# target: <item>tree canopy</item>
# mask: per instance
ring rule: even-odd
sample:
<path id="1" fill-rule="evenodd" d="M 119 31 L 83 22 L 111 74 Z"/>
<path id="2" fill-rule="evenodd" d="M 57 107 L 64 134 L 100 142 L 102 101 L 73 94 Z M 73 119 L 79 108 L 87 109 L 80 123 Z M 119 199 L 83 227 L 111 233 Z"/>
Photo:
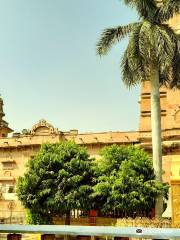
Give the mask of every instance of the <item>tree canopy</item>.
<path id="1" fill-rule="evenodd" d="M 24 176 L 18 178 L 17 189 L 17 194 L 25 208 L 29 209 L 30 219 L 31 223 L 39 224 L 42 223 L 52 223 L 52 217 L 66 214 L 67 224 L 69 224 L 70 211 L 75 209 L 86 210 L 91 209 L 91 197 L 93 181 L 93 177 L 92 162 L 85 148 L 79 146 L 73 142 L 61 142 L 63 143 L 47 144 L 42 145 L 40 151 L 35 155 L 33 159 L 29 160 L 27 165 L 27 169 Z"/>
<path id="2" fill-rule="evenodd" d="M 163 184 L 155 180 L 155 176 L 152 164 L 152 160 L 146 152 L 138 147 L 130 146 L 122 146 L 114 145 L 105 147 L 101 151 L 101 159 L 91 160 L 85 148 L 79 146 L 73 142 L 64 142 L 53 144 L 44 144 L 34 158 L 28 161 L 27 165 L 27 169 L 24 176 L 18 178 L 17 189 L 17 194 L 19 199 L 27 210 L 28 214 L 29 222 L 35 224 L 53 223 L 53 217 L 66 215 L 66 224 L 70 224 L 70 211 L 75 210 L 82 210 L 87 211 L 93 209 L 99 210 L 100 213 L 106 214 L 110 212 L 121 212 L 121 216 L 135 216 L 142 215 L 144 211 L 148 211 L 154 207 L 155 198 L 159 193 L 166 197 L 168 188 L 167 184 Z"/>
<path id="3" fill-rule="evenodd" d="M 152 164 L 152 160 L 147 153 L 143 150 L 137 147 L 131 146 L 125 146 L 111 145 L 113 146 L 108 146 L 102 149 L 101 154 L 101 159 L 96 160 L 96 165 L 97 183 L 94 187 L 94 191 L 93 196 L 95 198 L 96 206 L 101 213 L 118 212 L 123 216 L 127 216 L 131 217 L 136 216 L 142 216 L 146 212 L 150 211 L 155 205 L 155 199 L 157 195 L 162 194 L 166 199 L 167 197 L 168 185 L 164 183 L 161 183 L 155 180 L 155 176 Z"/>
<path id="4" fill-rule="evenodd" d="M 140 18 L 139 22 L 131 23 L 125 26 L 119 26 L 105 29 L 101 36 L 101 37 L 97 44 L 97 53 L 100 55 L 106 55 L 112 46 L 127 36 L 129 36 L 129 43 L 121 62 L 122 79 L 127 86 L 130 87 L 150 78 L 152 67 L 158 67 L 160 80 L 160 84 L 167 85 L 171 87 L 180 87 L 180 38 L 171 28 L 166 22 L 175 14 L 180 13 L 180 0 L 163 0 L 161 4 L 157 4 L 157 0 L 121 0 L 127 5 L 136 9 Z"/>

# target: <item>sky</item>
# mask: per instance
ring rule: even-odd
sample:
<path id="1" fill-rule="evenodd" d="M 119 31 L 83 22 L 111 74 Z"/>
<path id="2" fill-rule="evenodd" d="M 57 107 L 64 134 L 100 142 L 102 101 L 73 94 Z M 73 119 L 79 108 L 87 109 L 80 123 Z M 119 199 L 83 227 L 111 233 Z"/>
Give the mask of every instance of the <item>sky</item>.
<path id="1" fill-rule="evenodd" d="M 122 83 L 119 65 L 123 53 L 127 45 L 128 39 L 126 39 L 114 46 L 107 56 L 100 58 L 96 53 L 96 44 L 103 29 L 114 26 L 127 24 L 138 19 L 135 11 L 123 5 L 121 0 L 5 0 L 0 0 L 0 92 L 4 102 L 5 119 L 16 133 L 25 128 L 29 129 L 41 119 L 45 119 L 63 132 L 72 129 L 77 129 L 81 132 L 128 131 L 138 129 L 139 115 L 139 107 L 138 103 L 139 95 L 139 88 L 127 89 Z"/>

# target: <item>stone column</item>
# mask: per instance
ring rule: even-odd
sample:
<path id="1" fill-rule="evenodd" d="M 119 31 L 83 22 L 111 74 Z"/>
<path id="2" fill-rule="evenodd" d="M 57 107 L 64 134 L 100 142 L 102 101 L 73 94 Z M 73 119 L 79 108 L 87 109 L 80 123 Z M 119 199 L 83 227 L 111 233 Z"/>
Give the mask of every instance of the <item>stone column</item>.
<path id="1" fill-rule="evenodd" d="M 171 180 L 172 199 L 172 225 L 175 226 L 180 226 L 180 175 L 179 177 L 173 178 Z"/>

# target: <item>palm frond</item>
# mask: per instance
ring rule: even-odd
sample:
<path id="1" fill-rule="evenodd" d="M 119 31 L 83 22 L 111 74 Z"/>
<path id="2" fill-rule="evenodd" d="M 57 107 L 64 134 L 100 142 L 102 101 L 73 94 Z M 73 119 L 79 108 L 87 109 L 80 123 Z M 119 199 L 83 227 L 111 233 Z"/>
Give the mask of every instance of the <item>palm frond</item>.
<path id="1" fill-rule="evenodd" d="M 161 85 L 165 85 L 171 88 L 173 88 L 180 89 L 180 36 L 174 33 L 174 32 L 169 26 L 165 25 L 164 26 L 166 31 L 169 35 L 172 40 L 174 46 L 173 49 L 173 60 L 172 58 L 170 63 L 169 61 L 169 65 L 167 65 L 165 69 L 161 62 L 160 64 L 159 62 L 160 70 L 160 81 Z M 163 28 L 163 25 L 162 26 Z"/>
<path id="2" fill-rule="evenodd" d="M 144 67 L 144 65 L 143 58 L 140 56 L 139 51 L 139 34 L 142 26 L 142 22 L 141 25 L 140 25 L 135 28 L 131 34 L 129 43 L 127 48 L 122 59 L 121 65 L 121 69 L 123 81 L 127 87 L 131 87 L 138 84 L 145 79 L 146 75 L 146 71 Z"/>
<path id="3" fill-rule="evenodd" d="M 151 23 L 148 21 L 143 21 L 139 36 L 139 51 L 145 65 L 148 66 L 153 61 L 157 62 L 159 70 L 160 78 L 160 84 L 163 85 L 169 85 L 172 80 L 172 71 L 172 67 L 175 55 L 177 51 L 178 38 L 171 28 L 167 25 L 163 24 L 155 24 Z M 146 77 L 148 77 L 148 73 L 147 72 Z"/>
<path id="4" fill-rule="evenodd" d="M 129 65 L 128 55 L 127 50 L 124 53 L 124 54 L 121 61 L 121 72 L 123 81 L 127 87 L 130 87 L 136 85 L 135 81 L 134 83 L 133 73 Z"/>
<path id="5" fill-rule="evenodd" d="M 159 70 L 160 84 L 162 85 L 180 88 L 180 37 L 166 24 L 164 22 L 180 11 L 180 0 L 163 0 L 163 5 L 157 5 L 157 0 L 121 0 L 126 4 L 134 8 L 136 8 L 142 20 L 141 22 L 127 25 L 128 26 L 121 26 L 104 30 L 97 44 L 97 53 L 100 55 L 106 55 L 112 46 L 126 36 L 130 35 L 129 43 L 121 62 L 121 69 L 123 81 L 127 87 L 131 87 L 145 80 L 148 80 L 150 75 L 150 64 L 156 63 Z"/>
<path id="6" fill-rule="evenodd" d="M 172 67 L 166 68 L 165 70 L 161 70 L 163 69 L 159 66 L 159 78 L 160 86 L 162 86 L 169 87 L 172 80 L 172 73 L 171 71 Z"/>
<path id="7" fill-rule="evenodd" d="M 148 21 L 143 21 L 143 23 L 140 31 L 139 38 L 139 48 L 140 54 L 146 63 L 146 64 L 150 64 L 148 63 L 152 60 L 151 53 L 151 30 L 152 26 L 150 22 Z"/>
<path id="8" fill-rule="evenodd" d="M 164 25 L 158 26 L 160 25 L 155 25 L 153 26 L 152 35 L 154 36 L 152 36 L 154 44 L 153 43 L 154 48 L 154 52 L 157 60 L 162 70 L 163 71 L 171 66 L 176 52 L 177 44 L 177 39 L 173 31 L 168 27 Z"/>
<path id="9" fill-rule="evenodd" d="M 123 0 L 125 4 L 130 6 L 134 8 L 136 8 L 137 11 L 141 18 L 146 19 L 150 21 L 153 21 L 157 11 L 158 11 L 158 6 L 157 8 L 156 1 L 154 0 Z"/>
<path id="10" fill-rule="evenodd" d="M 160 9 L 158 13 L 158 18 L 161 23 L 168 21 L 171 18 L 176 14 L 179 14 L 180 12 L 180 0 L 164 0 L 162 5 L 161 5 Z"/>
<path id="11" fill-rule="evenodd" d="M 172 80 L 170 84 L 171 89 L 172 88 L 176 88 L 180 89 L 180 52 L 178 52 L 174 59 L 172 69 Z"/>
<path id="12" fill-rule="evenodd" d="M 125 37 L 132 32 L 133 28 L 138 25 L 140 24 L 138 23 L 132 23 L 134 24 L 129 24 L 125 26 L 119 26 L 115 28 L 111 28 L 105 29 L 103 33 L 101 35 L 100 39 L 97 44 L 97 54 L 99 55 L 103 55 L 107 54 L 107 53 L 115 43 L 119 41 Z"/>

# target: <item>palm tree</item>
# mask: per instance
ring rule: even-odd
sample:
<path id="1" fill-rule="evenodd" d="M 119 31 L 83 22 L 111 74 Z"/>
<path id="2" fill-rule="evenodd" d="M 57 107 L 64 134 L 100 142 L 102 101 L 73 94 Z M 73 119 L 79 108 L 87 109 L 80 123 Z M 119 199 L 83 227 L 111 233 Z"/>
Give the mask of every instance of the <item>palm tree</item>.
<path id="1" fill-rule="evenodd" d="M 162 85 L 168 86 L 172 88 L 180 88 L 180 39 L 178 35 L 174 33 L 174 32 L 166 22 L 176 14 L 180 14 L 180 0 L 163 0 L 158 5 L 156 0 L 123 0 L 125 4 L 137 10 L 140 18 L 139 22 L 137 22 L 124 26 L 117 26 L 119 27 L 105 29 L 102 34 L 100 39 L 97 44 L 97 53 L 101 56 L 106 55 L 113 45 L 125 37 L 129 35 L 129 42 L 122 59 L 121 66 L 122 77 L 123 81 L 127 87 L 131 87 L 144 81 L 145 80 L 149 80 L 151 84 L 151 115 L 152 135 L 153 157 L 153 165 L 157 180 L 162 182 L 162 161 L 161 126 L 161 119 L 160 100 L 159 87 Z M 163 212 L 163 201 L 162 196 L 158 196 L 156 202 L 156 217 L 161 217 Z"/>

